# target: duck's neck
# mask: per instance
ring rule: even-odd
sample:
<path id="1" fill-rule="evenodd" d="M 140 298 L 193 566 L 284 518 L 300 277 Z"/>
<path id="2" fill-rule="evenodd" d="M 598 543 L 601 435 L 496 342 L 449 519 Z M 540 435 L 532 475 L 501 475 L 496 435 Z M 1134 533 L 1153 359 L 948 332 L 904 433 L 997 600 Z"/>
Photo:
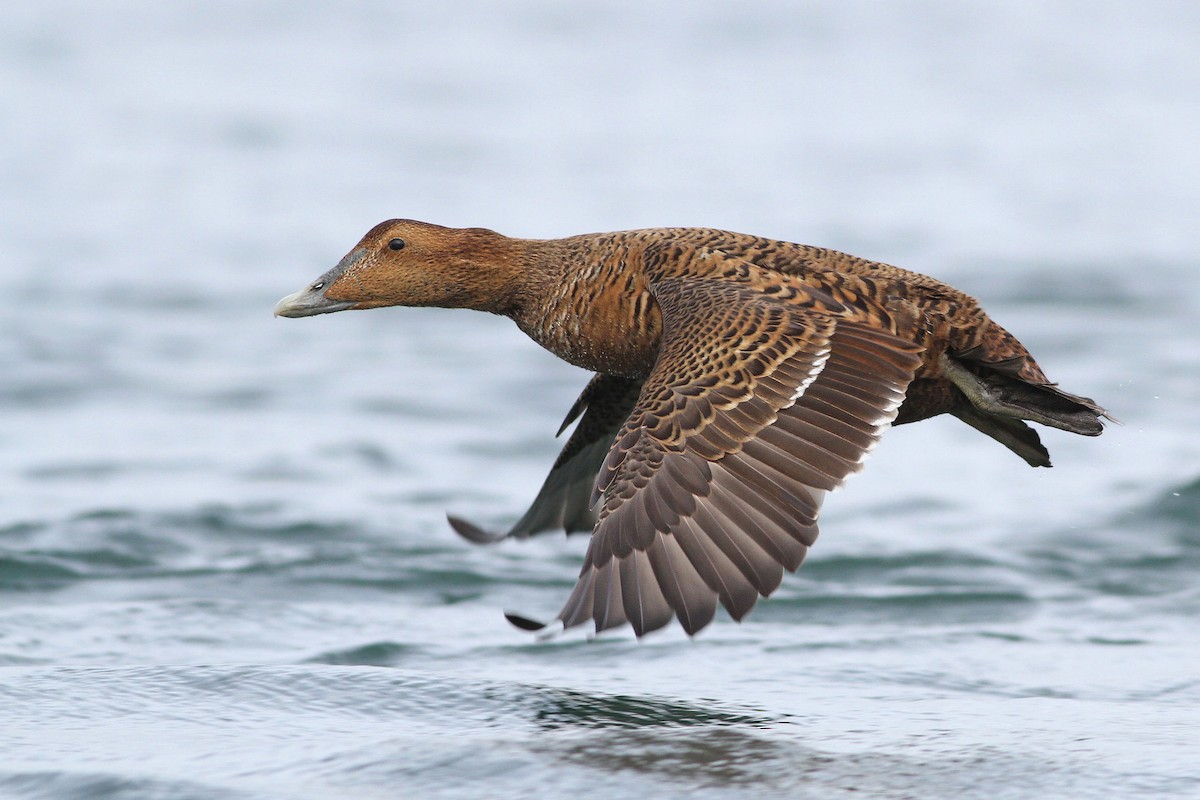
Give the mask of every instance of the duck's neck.
<path id="1" fill-rule="evenodd" d="M 454 231 L 455 238 L 442 246 L 439 268 L 445 274 L 447 284 L 455 288 L 434 304 L 449 308 L 465 308 L 506 316 L 517 320 L 526 314 L 530 302 L 552 278 L 546 270 L 545 260 L 535 253 L 538 242 L 512 238 L 484 229 L 462 229 Z"/>
<path id="2" fill-rule="evenodd" d="M 510 317 L 524 330 L 541 316 L 547 297 L 562 291 L 562 287 L 571 280 L 572 260 L 563 244 L 565 240 L 507 239 L 507 247 L 503 253 L 498 253 L 492 263 L 503 277 L 504 287 L 495 293 L 494 302 L 482 310 Z"/>

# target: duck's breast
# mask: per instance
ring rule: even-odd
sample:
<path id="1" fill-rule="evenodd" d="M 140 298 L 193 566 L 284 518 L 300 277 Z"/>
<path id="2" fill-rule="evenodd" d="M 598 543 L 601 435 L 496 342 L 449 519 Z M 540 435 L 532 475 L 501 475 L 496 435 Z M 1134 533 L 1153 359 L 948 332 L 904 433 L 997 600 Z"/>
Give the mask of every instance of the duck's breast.
<path id="1" fill-rule="evenodd" d="M 566 277 L 537 302 L 538 312 L 522 329 L 540 344 L 568 362 L 589 370 L 635 378 L 648 374 L 657 356 L 662 327 L 661 313 L 651 293 L 649 281 L 642 268 L 640 254 L 625 247 L 590 248 L 577 254 L 575 268 L 567 271 Z"/>

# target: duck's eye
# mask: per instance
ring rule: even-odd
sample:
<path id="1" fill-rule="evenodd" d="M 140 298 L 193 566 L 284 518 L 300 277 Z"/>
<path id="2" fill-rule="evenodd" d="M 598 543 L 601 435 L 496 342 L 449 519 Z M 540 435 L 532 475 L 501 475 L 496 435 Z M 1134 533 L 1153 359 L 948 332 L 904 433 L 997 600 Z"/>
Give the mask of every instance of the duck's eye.
<path id="1" fill-rule="evenodd" d="M 390 250 L 397 251 L 403 249 L 405 246 L 405 241 L 401 238 L 393 238 L 388 242 L 388 246 Z"/>
<path id="2" fill-rule="evenodd" d="M 318 281 L 310 286 L 310 291 L 317 291 L 325 287 L 325 281 Z"/>

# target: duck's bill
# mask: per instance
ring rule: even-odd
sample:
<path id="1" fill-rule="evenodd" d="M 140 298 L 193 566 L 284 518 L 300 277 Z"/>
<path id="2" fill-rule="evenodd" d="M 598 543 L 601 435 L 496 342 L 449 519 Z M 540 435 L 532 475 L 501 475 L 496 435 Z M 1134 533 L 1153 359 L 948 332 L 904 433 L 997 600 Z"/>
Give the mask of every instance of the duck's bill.
<path id="1" fill-rule="evenodd" d="M 294 318 L 336 312 L 353 308 L 357 303 L 346 301 L 339 301 L 331 300 L 325 297 L 323 291 L 307 288 L 282 298 L 275 307 L 274 312 L 275 316 Z"/>

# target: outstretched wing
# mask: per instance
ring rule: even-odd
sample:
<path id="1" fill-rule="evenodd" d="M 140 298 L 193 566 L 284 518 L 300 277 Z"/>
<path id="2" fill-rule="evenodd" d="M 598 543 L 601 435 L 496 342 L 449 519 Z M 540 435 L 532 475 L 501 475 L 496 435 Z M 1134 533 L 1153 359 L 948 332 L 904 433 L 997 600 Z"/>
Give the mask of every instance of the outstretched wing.
<path id="1" fill-rule="evenodd" d="M 690 634 L 710 623 L 718 601 L 738 620 L 781 583 L 783 569 L 796 570 L 817 535 L 817 517 L 823 495 L 860 469 L 863 460 L 893 419 L 920 360 L 917 347 L 879 326 L 887 312 L 872 307 L 870 316 L 794 279 L 763 272 L 768 287 L 744 281 L 668 277 L 651 285 L 664 319 L 659 357 L 599 473 L 595 491 L 603 500 L 578 583 L 557 618 L 568 628 L 593 619 L 597 632 L 629 622 L 639 636 L 668 624 L 674 615 Z M 526 628 L 530 621 L 509 617 Z"/>
<path id="2" fill-rule="evenodd" d="M 482 544 L 494 543 L 509 538 L 523 538 L 547 530 L 565 529 L 567 533 L 593 529 L 597 516 L 591 500 L 595 477 L 618 431 L 633 409 L 641 387 L 641 381 L 599 373 L 592 378 L 570 410 L 559 429 L 558 435 L 577 419 L 581 419 L 562 449 L 545 481 L 528 510 L 507 533 L 490 532 L 459 517 L 447 516 L 455 531 L 471 542 Z"/>

